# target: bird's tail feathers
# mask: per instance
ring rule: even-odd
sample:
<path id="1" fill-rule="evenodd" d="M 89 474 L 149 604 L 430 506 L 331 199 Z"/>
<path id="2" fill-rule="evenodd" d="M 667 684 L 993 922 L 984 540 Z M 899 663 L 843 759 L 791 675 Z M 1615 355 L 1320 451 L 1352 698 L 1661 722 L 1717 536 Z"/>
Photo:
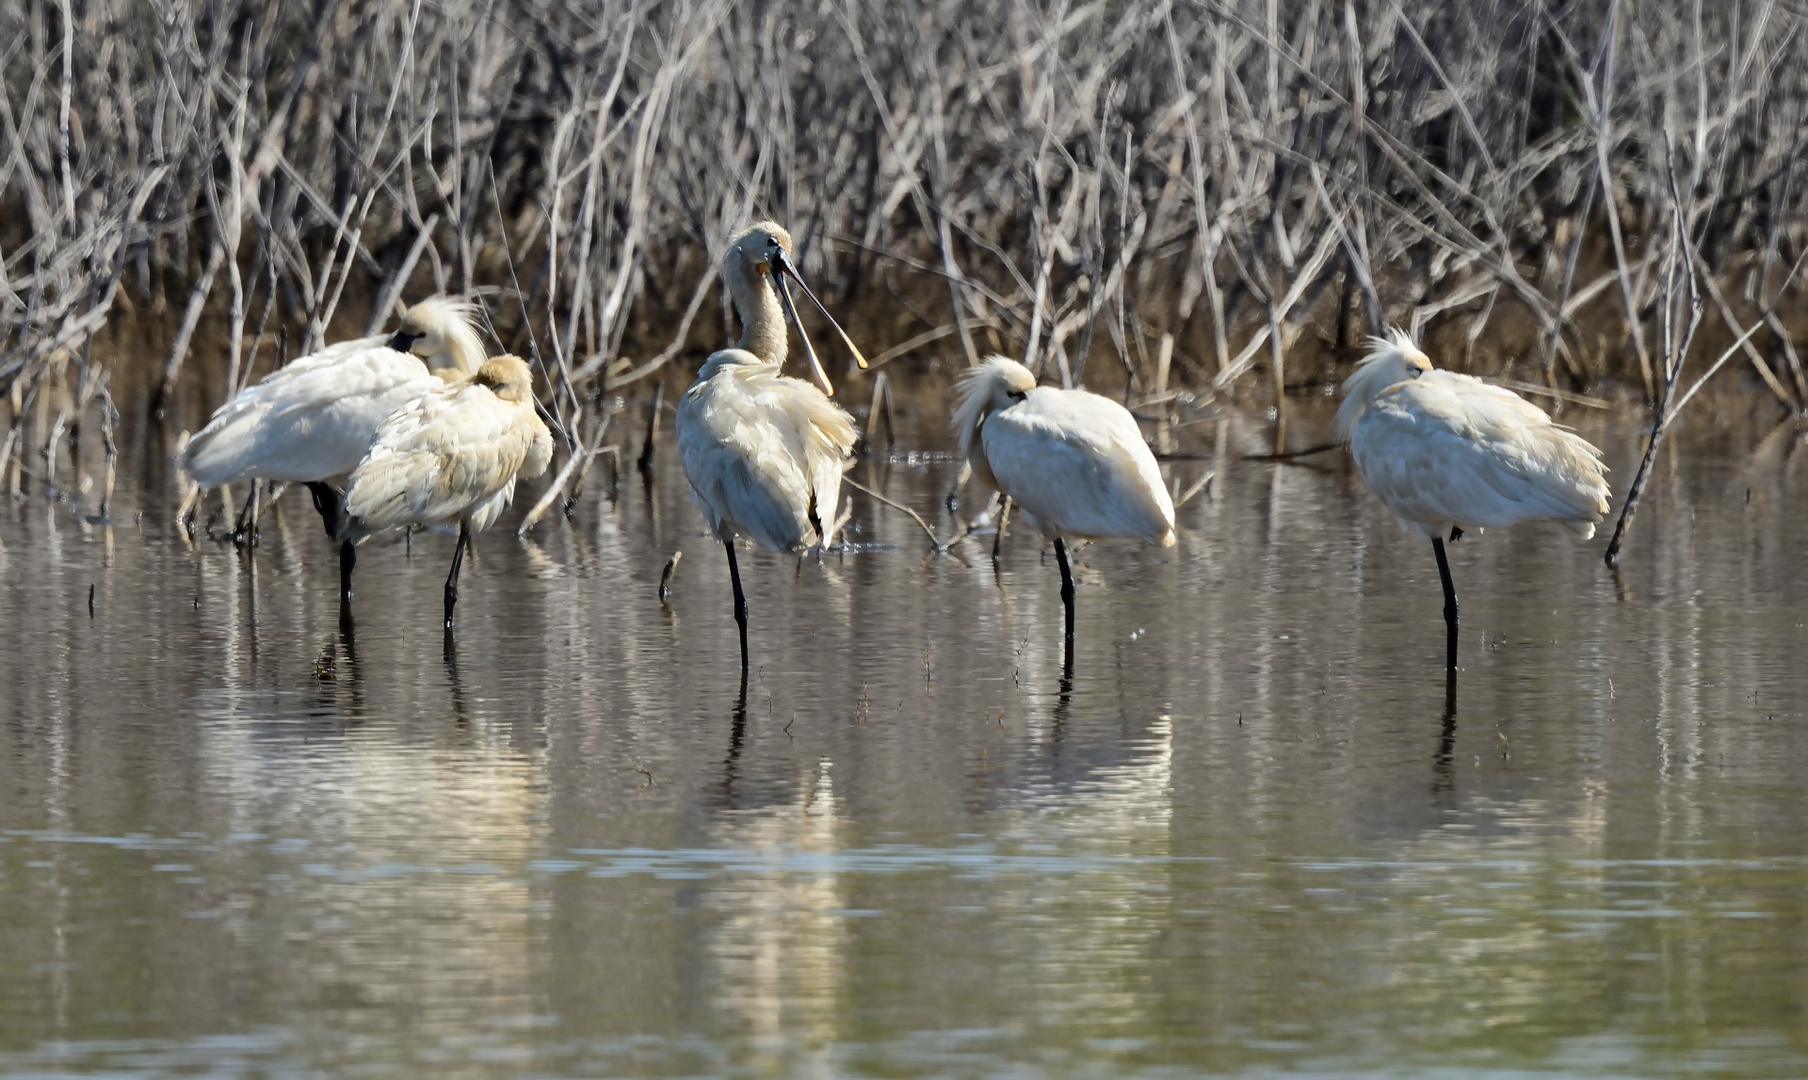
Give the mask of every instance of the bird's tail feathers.
<path id="1" fill-rule="evenodd" d="M 250 438 L 259 420 L 268 410 L 251 403 L 253 407 L 242 407 L 235 401 L 222 408 L 206 427 L 186 439 L 176 453 L 179 466 L 205 488 L 211 488 L 242 479 L 245 472 L 256 467 L 260 456 L 255 439 Z"/>

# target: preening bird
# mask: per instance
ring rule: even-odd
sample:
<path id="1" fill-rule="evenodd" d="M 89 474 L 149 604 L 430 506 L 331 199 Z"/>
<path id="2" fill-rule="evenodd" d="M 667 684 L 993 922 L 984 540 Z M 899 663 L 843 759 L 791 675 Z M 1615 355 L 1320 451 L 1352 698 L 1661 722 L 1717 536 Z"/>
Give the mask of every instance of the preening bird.
<path id="1" fill-rule="evenodd" d="M 489 527 L 511 501 L 518 477 L 536 478 L 547 470 L 552 454 L 551 434 L 535 411 L 531 369 L 519 357 L 505 355 L 489 359 L 471 376 L 431 388 L 382 422 L 367 453 L 351 473 L 344 495 L 345 524 L 339 536 L 352 545 L 382 530 L 409 525 L 459 524 L 459 535 L 444 594 L 445 626 L 452 627 L 460 569 L 472 535 Z"/>
<path id="2" fill-rule="evenodd" d="M 1044 536 L 1053 540 L 1061 572 L 1066 637 L 1074 637 L 1074 585 L 1064 540 L 1133 536 L 1160 548 L 1175 544 L 1174 508 L 1155 459 L 1130 412 L 1112 400 L 1084 390 L 1037 386 L 1031 371 L 1014 361 L 995 355 L 964 375 L 957 386 L 959 403 L 952 423 L 976 480 L 1010 497 Z"/>
<path id="3" fill-rule="evenodd" d="M 1391 339 L 1372 338 L 1373 350 L 1343 384 L 1345 398 L 1336 416 L 1339 439 L 1349 445 L 1360 475 L 1409 531 L 1433 543 L 1444 593 L 1448 668 L 1456 668 L 1458 606 L 1444 545 L 1446 533 L 1454 543 L 1465 530 L 1509 526 L 1527 521 L 1554 520 L 1587 540 L 1609 509 L 1610 491 L 1598 449 L 1514 393 L 1461 374 L 1437 370 L 1403 330 L 1394 329 Z"/>
<path id="4" fill-rule="evenodd" d="M 443 383 L 441 378 L 460 378 L 476 372 L 485 360 L 483 344 L 471 324 L 472 306 L 460 299 L 436 295 L 410 306 L 394 333 L 338 343 L 282 367 L 222 405 L 184 448 L 181 464 L 202 490 L 245 480 L 305 483 L 330 535 L 337 537 L 340 523 L 340 484 L 366 453 L 380 424 L 397 409 Z M 355 548 L 341 544 L 341 595 L 349 596 Z"/>
<path id="5" fill-rule="evenodd" d="M 743 671 L 748 667 L 747 610 L 735 552 L 735 536 L 743 535 L 773 551 L 798 551 L 834 541 L 842 474 L 850 462 L 856 434 L 852 418 L 829 398 L 834 391 L 799 321 L 798 326 L 814 383 L 780 374 L 787 352 L 786 314 L 797 321 L 784 278 L 790 278 L 819 308 L 823 307 L 803 284 L 791 259 L 789 233 L 767 220 L 730 237 L 721 275 L 744 327 L 738 346 L 709 355 L 676 409 L 676 433 L 682 464 L 696 503 L 723 544 L 730 570 Z M 866 362 L 832 318 L 828 319 L 861 366 Z"/>

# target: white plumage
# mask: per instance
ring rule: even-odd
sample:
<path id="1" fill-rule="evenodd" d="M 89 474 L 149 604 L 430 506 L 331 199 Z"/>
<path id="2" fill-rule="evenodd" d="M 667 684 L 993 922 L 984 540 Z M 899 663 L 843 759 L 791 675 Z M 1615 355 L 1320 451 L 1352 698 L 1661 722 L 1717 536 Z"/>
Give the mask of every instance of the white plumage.
<path id="1" fill-rule="evenodd" d="M 1073 586 L 1064 540 L 1135 536 L 1159 548 L 1174 545 L 1174 508 L 1156 461 L 1129 411 L 1114 401 L 1084 390 L 1038 387 L 1030 370 L 1014 361 L 994 355 L 961 378 L 954 426 L 976 479 L 1010 497 L 1055 544 L 1062 573 L 1067 635 L 1073 632 Z"/>
<path id="2" fill-rule="evenodd" d="M 1430 359 L 1398 328 L 1390 339 L 1372 338 L 1373 350 L 1344 384 L 1345 399 L 1337 414 L 1338 437 L 1349 444 L 1361 477 L 1409 531 L 1433 543 L 1446 596 L 1449 666 L 1455 668 L 1457 605 L 1444 548 L 1444 535 L 1458 538 L 1464 530 L 1508 526 L 1527 521 L 1553 520 L 1587 540 L 1608 511 L 1610 492 L 1598 449 L 1576 434 L 1553 423 L 1548 414 L 1513 393 L 1465 375 L 1432 369 Z"/>
<path id="3" fill-rule="evenodd" d="M 744 535 L 772 551 L 796 551 L 830 540 L 825 534 L 834 524 L 842 475 L 856 438 L 852 418 L 808 382 L 780 374 L 779 364 L 766 362 L 744 349 L 726 349 L 710 356 L 679 404 L 677 426 L 680 456 L 698 505 L 718 534 L 726 530 Z"/>
<path id="4" fill-rule="evenodd" d="M 511 501 L 518 477 L 537 477 L 546 471 L 553 451 L 550 433 L 535 411 L 530 368 L 516 356 L 490 358 L 473 376 L 433 387 L 383 421 L 367 453 L 352 472 L 345 493 L 343 538 L 354 544 L 381 530 L 409 525 L 459 524 L 460 534 L 444 596 L 446 625 L 450 627 L 457 598 L 457 579 L 470 536 L 489 527 Z"/>
<path id="5" fill-rule="evenodd" d="M 719 351 L 709 356 L 677 407 L 676 432 L 682 464 L 696 502 L 724 545 L 730 567 L 744 670 L 747 666 L 746 608 L 734 550 L 735 537 L 742 534 L 771 550 L 792 551 L 833 542 L 842 474 L 850 461 L 856 433 L 851 417 L 828 398 L 833 391 L 805 337 L 805 344 L 815 384 L 780 374 L 787 351 L 785 316 L 789 303 L 780 275 L 798 278 L 789 256 L 790 235 L 774 222 L 762 222 L 730 238 L 722 276 L 744 325 L 739 347 Z"/>
<path id="6" fill-rule="evenodd" d="M 446 371 L 455 377 L 475 372 L 484 360 L 483 346 L 468 321 L 471 310 L 467 302 L 435 296 L 410 307 L 396 333 L 341 342 L 288 364 L 241 392 L 215 412 L 206 426 L 188 441 L 181 465 L 203 489 L 253 479 L 286 482 L 324 481 L 344 477 L 361 459 L 380 423 L 396 409 L 438 383 L 433 371 Z"/>
<path id="7" fill-rule="evenodd" d="M 341 495 L 336 485 L 359 463 L 385 417 L 443 382 L 476 372 L 484 360 L 484 347 L 470 323 L 472 307 L 465 301 L 443 296 L 426 298 L 408 309 L 395 333 L 341 342 L 287 364 L 221 406 L 182 450 L 181 466 L 202 490 L 247 480 L 308 484 L 329 535 L 337 534 Z M 350 545 L 341 545 L 341 595 L 348 599 L 355 552 Z"/>

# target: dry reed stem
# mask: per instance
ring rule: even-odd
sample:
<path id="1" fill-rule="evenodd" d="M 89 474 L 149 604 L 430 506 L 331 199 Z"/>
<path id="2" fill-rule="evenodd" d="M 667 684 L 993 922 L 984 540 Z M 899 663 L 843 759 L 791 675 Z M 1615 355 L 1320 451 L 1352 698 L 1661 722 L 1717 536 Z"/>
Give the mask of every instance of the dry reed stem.
<path id="1" fill-rule="evenodd" d="M 16 44 L 0 93 L 0 394 L 33 397 L 51 351 L 77 351 L 123 307 L 176 314 L 170 340 L 95 361 L 142 372 L 158 410 L 195 378 L 184 361 L 217 319 L 226 362 L 198 398 L 213 404 L 253 379 L 266 332 L 296 331 L 305 351 L 341 334 L 348 315 L 374 330 L 396 303 L 438 289 L 509 288 L 549 388 L 545 404 L 573 452 L 581 404 L 596 390 L 651 376 L 728 334 L 700 324 L 725 235 L 756 215 L 780 216 L 793 231 L 806 276 L 834 297 L 864 300 L 882 361 L 947 343 L 962 362 L 1004 351 L 1079 381 L 1101 355 L 1144 395 L 1158 382 L 1156 341 L 1170 340 L 1171 384 L 1282 395 L 1292 344 L 1314 332 L 1347 344 L 1346 315 L 1375 332 L 1391 320 L 1464 344 L 1446 366 L 1488 365 L 1572 394 L 1605 375 L 1636 383 L 1655 404 L 1673 378 L 1678 272 L 1697 280 L 1758 381 L 1791 409 L 1808 404 L 1808 379 L 1795 340 L 1803 284 L 1782 271 L 1808 249 L 1808 13 L 1768 0 L 1680 5 L 1423 0 L 1369 4 L 1227 0 L 1034 7 L 994 0 L 743 6 L 724 0 L 601 0 L 600 4 L 273 0 L 32 2 L 0 9 L 0 34 Z M 0 443 L 0 473 L 20 474 L 19 450 L 51 436 L 14 415 Z M 1578 357 L 1576 322 L 1626 347 L 1591 369 Z M 1510 320 L 1532 329 L 1523 355 L 1475 348 Z M 1676 199 L 1695 263 L 1672 268 Z M 91 427 L 101 400 L 90 395 L 57 435 Z"/>

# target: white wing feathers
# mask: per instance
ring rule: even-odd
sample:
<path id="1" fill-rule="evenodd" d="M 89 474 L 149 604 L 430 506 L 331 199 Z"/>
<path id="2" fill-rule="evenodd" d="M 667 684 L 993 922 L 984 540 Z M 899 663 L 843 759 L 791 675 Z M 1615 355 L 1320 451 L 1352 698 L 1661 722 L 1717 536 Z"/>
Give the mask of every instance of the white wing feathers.
<path id="1" fill-rule="evenodd" d="M 1040 523 L 1046 533 L 1077 538 L 1134 536 L 1159 547 L 1173 544 L 1174 509 L 1154 457 L 1128 411 L 1108 399 L 1086 392 L 1041 388 L 1030 392 L 1022 402 L 987 415 L 978 433 L 983 452 L 998 486 Z"/>
<path id="2" fill-rule="evenodd" d="M 183 455 L 183 465 L 201 486 L 209 488 L 253 478 L 292 482 L 327 480 L 348 474 L 366 451 L 380 423 L 393 411 L 441 383 L 417 357 L 388 348 L 383 337 L 373 337 L 335 344 L 278 370 L 220 407 L 202 430 L 191 439 Z"/>
<path id="3" fill-rule="evenodd" d="M 771 550 L 795 550 L 821 541 L 816 523 L 829 528 L 838 509 L 839 487 L 855 438 L 852 418 L 807 382 L 778 374 L 778 368 L 737 350 L 718 352 L 679 402 L 677 428 L 681 460 L 696 500 L 714 530 L 728 524 Z"/>
<path id="4" fill-rule="evenodd" d="M 1351 449 L 1362 478 L 1407 527 L 1429 539 L 1450 527 L 1503 527 L 1530 520 L 1557 520 L 1587 539 L 1608 510 L 1608 490 L 1598 450 L 1581 437 L 1552 423 L 1547 414 L 1509 391 L 1457 374 L 1434 371 L 1380 393 L 1356 427 Z"/>
<path id="5" fill-rule="evenodd" d="M 536 477 L 546 470 L 551 454 L 551 437 L 531 406 L 501 401 L 483 385 L 441 383 L 382 423 L 373 444 L 350 478 L 344 503 L 354 537 L 410 523 L 435 524 L 468 519 L 474 532 L 489 526 L 511 500 L 517 476 Z"/>

